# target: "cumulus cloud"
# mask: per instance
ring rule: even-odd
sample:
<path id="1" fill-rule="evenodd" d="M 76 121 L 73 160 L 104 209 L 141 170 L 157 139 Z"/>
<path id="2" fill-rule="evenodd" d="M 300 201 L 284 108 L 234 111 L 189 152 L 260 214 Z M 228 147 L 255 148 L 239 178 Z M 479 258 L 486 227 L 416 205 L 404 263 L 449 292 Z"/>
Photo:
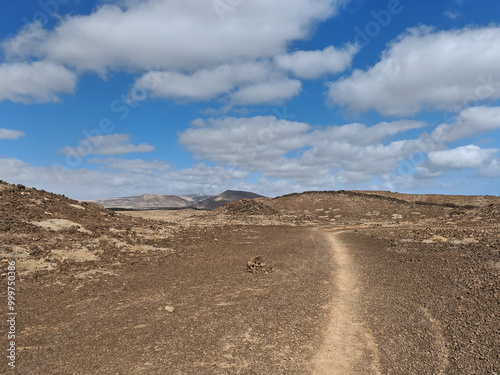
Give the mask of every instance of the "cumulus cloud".
<path id="1" fill-rule="evenodd" d="M 459 147 L 453 149 L 436 151 L 429 152 L 427 164 L 430 170 L 468 169 L 475 169 L 484 166 L 493 159 L 494 155 L 498 153 L 499 149 L 483 149 L 475 145 L 468 145 Z"/>
<path id="2" fill-rule="evenodd" d="M 201 71 L 191 75 L 175 72 L 164 72 L 154 71 L 146 74 L 137 80 L 131 93 L 129 100 L 133 101 L 144 100 L 149 96 L 157 98 L 198 100 L 202 101 L 212 99 L 231 89 L 233 86 L 231 82 L 219 79 L 216 74 L 211 74 L 205 71 Z"/>
<path id="3" fill-rule="evenodd" d="M 305 152 L 301 159 L 304 164 L 311 165 L 329 165 L 333 169 L 338 170 L 346 178 L 355 174 L 348 174 L 345 172 L 357 172 L 357 174 L 364 174 L 366 179 L 368 180 L 377 175 L 388 173 L 393 173 L 401 162 L 415 153 L 421 151 L 421 146 L 417 140 L 405 140 L 392 142 L 386 145 L 379 143 L 367 146 L 338 142 L 333 142 L 325 141 L 319 142 L 309 150 Z"/>
<path id="4" fill-rule="evenodd" d="M 480 168 L 479 172 L 480 176 L 490 178 L 496 178 L 500 177 L 500 159 L 493 159 L 486 165 Z"/>
<path id="5" fill-rule="evenodd" d="M 349 77 L 330 83 L 328 95 L 330 102 L 346 107 L 351 111 L 365 111 L 374 109 L 383 114 L 399 116 L 414 114 L 425 108 L 436 108 L 442 110 L 459 111 L 471 101 L 476 102 L 500 98 L 500 82 L 493 82 L 492 77 L 500 77 L 500 27 L 491 26 L 479 28 L 469 28 L 447 31 L 435 31 L 428 27 L 422 27 L 410 29 L 389 45 L 378 63 L 366 71 L 356 70 Z"/>
<path id="6" fill-rule="evenodd" d="M 276 64 L 280 69 L 291 71 L 297 77 L 307 79 L 314 79 L 326 74 L 336 74 L 344 71 L 351 65 L 354 55 L 360 50 L 353 45 L 349 45 L 343 49 L 338 49 L 332 46 L 326 48 L 322 50 L 310 51 L 297 51 L 293 53 L 277 55 L 274 59 Z"/>
<path id="7" fill-rule="evenodd" d="M 8 57 L 14 57 L 17 59 L 24 59 L 36 54 L 36 50 L 39 45 L 44 42 L 47 37 L 48 33 L 43 27 L 41 21 L 37 21 L 26 25 L 12 38 L 4 40 L 0 45 L 3 49 Z"/>
<path id="8" fill-rule="evenodd" d="M 61 93 L 73 94 L 78 80 L 77 75 L 61 65 L 48 62 L 34 62 L 30 63 L 4 63 L 0 65 L 0 101 L 5 100 L 9 100 L 15 102 L 29 103 L 34 102 L 57 102 Z"/>
<path id="9" fill-rule="evenodd" d="M 426 122 L 410 120 L 400 120 L 402 121 L 382 122 L 373 126 L 367 126 L 363 124 L 356 123 L 339 126 L 330 126 L 323 130 L 317 131 L 317 139 L 332 142 L 340 142 L 354 144 L 362 146 L 367 146 L 382 141 L 388 137 L 404 132 L 415 129 L 419 129 L 427 126 Z"/>
<path id="10" fill-rule="evenodd" d="M 0 139 L 3 139 L 16 140 L 20 138 L 25 136 L 24 132 L 21 131 L 8 129 L 0 128 Z"/>
<path id="11" fill-rule="evenodd" d="M 130 95 L 133 102 L 150 97 L 199 101 L 211 100 L 225 94 L 232 104 L 247 105 L 266 103 L 279 103 L 300 93 L 301 82 L 286 78 L 286 71 L 292 71 L 299 77 L 313 78 L 324 73 L 337 73 L 350 64 L 355 49 L 352 45 L 340 50 L 330 46 L 322 51 L 299 51 L 288 55 L 284 52 L 291 41 L 308 38 L 316 24 L 336 14 L 339 7 L 350 0 L 298 0 L 291 3 L 284 0 L 270 1 L 258 0 L 231 5 L 222 18 L 216 2 L 187 0 L 147 0 L 111 2 L 101 5 L 88 15 L 66 15 L 54 29 L 46 30 L 39 21 L 27 25 L 15 36 L 4 41 L 2 45 L 7 61 L 38 60 L 37 64 L 51 64 L 72 77 L 73 86 L 64 85 L 68 78 L 50 81 L 60 83 L 50 93 L 73 91 L 77 75 L 62 67 L 68 67 L 80 74 L 91 70 L 104 77 L 109 71 L 123 71 L 142 74 L 136 81 Z M 55 95 L 34 92 L 38 101 L 57 100 Z M 20 101 L 19 96 L 10 95 L 4 98 Z M 272 62 L 275 55 L 279 64 Z"/>
<path id="12" fill-rule="evenodd" d="M 313 25 L 330 17 L 336 13 L 341 0 L 299 0 L 292 2 L 283 0 L 269 1 L 263 0 L 245 1 L 235 7 L 222 21 L 212 1 L 178 0 L 147 0 L 103 5 L 89 15 L 66 16 L 54 30 L 49 31 L 37 30 L 37 37 L 26 40 L 15 38 L 5 41 L 3 46 L 8 58 L 13 59 L 29 55 L 70 66 L 80 70 L 91 70 L 101 72 L 112 69 L 150 70 L 152 66 L 159 70 L 195 70 L 242 58 L 255 59 L 271 56 L 285 49 L 288 42 L 309 36 Z"/>
<path id="13" fill-rule="evenodd" d="M 18 159 L 0 159 L 0 174 L 3 180 L 13 183 L 19 183 L 62 194 L 77 199 L 96 199 L 140 195 L 145 193 L 156 194 L 184 194 L 195 193 L 218 194 L 227 189 L 236 188 L 245 184 L 244 179 L 248 176 L 248 172 L 217 166 L 209 166 L 202 164 L 178 171 L 169 170 L 160 164 L 158 169 L 152 170 L 148 169 L 140 170 L 127 169 L 119 170 L 93 170 L 84 168 L 72 169 L 55 165 L 51 167 L 37 167 Z M 254 191 L 259 191 L 258 186 L 253 185 Z"/>
<path id="14" fill-rule="evenodd" d="M 238 81 L 238 77 L 233 77 L 229 68 L 225 66 L 214 69 L 202 69 L 192 74 L 188 74 L 171 71 L 172 72 L 153 71 L 149 72 L 138 79 L 133 86 L 135 90 L 142 89 L 146 91 L 150 96 L 158 98 L 198 100 L 209 100 L 214 98 L 233 89 L 235 85 Z M 132 100 L 134 99 L 132 90 Z M 140 99 L 146 99 L 141 96 Z"/>
<path id="15" fill-rule="evenodd" d="M 308 183 L 319 186 L 332 185 L 334 180 L 332 171 L 339 170 L 352 173 L 343 173 L 343 179 L 354 178 L 359 181 L 359 174 L 365 174 L 363 180 L 370 180 L 375 174 L 392 172 L 404 158 L 424 148 L 425 144 L 418 140 L 395 141 L 384 146 L 383 142 L 389 137 L 413 129 L 422 128 L 426 123 L 415 121 L 407 121 L 385 122 L 369 127 L 362 124 L 349 124 L 341 126 L 329 126 L 322 128 L 315 128 L 308 124 L 294 121 L 280 120 L 273 116 L 258 116 L 250 118 L 240 118 L 230 117 L 195 121 L 195 126 L 180 134 L 179 142 L 185 145 L 199 158 L 214 161 L 224 165 L 237 165 L 246 170 L 262 173 L 263 176 L 276 179 L 289 179 L 295 182 Z"/>
<path id="16" fill-rule="evenodd" d="M 456 121 L 452 123 L 439 125 L 432 133 L 431 136 L 435 141 L 442 142 L 451 142 L 466 138 L 470 136 L 500 129 L 500 107 L 492 107 L 480 106 L 464 109 L 459 115 Z"/>
<path id="17" fill-rule="evenodd" d="M 113 155 L 126 154 L 136 152 L 146 153 L 154 150 L 156 146 L 154 146 L 144 143 L 137 145 L 132 144 L 130 140 L 132 135 L 124 134 L 110 134 L 108 135 L 88 137 L 80 141 L 77 147 L 73 147 L 67 146 L 59 150 L 61 154 L 79 157 L 83 157 L 89 155 Z"/>
<path id="18" fill-rule="evenodd" d="M 273 103 L 278 104 L 299 94 L 301 89 L 301 82 L 287 78 L 284 74 L 276 69 L 270 61 L 261 61 L 255 62 L 248 61 L 236 63 L 224 64 L 214 68 L 200 69 L 192 73 L 153 71 L 147 73 L 137 79 L 129 96 L 132 101 L 144 100 L 149 96 L 158 98 L 175 99 L 194 101 L 207 101 L 223 96 L 228 103 L 240 105 L 254 105 L 264 103 Z"/>
<path id="19" fill-rule="evenodd" d="M 170 164 L 154 159 L 150 161 L 145 161 L 141 159 L 122 159 L 111 157 L 104 159 L 100 159 L 96 158 L 88 160 L 89 163 L 96 164 L 104 164 L 108 168 L 112 169 L 125 170 L 137 172 L 146 171 L 166 171 L 170 170 Z"/>
<path id="20" fill-rule="evenodd" d="M 238 91 L 231 95 L 232 102 L 242 105 L 253 105 L 265 103 L 269 103 L 278 105 L 283 103 L 284 100 L 290 99 L 300 93 L 302 85 L 300 81 L 291 79 L 283 78 L 284 79 L 274 80 L 248 85 L 238 90 Z"/>
<path id="21" fill-rule="evenodd" d="M 138 94 L 139 99 L 144 99 L 142 91 L 146 91 L 149 96 L 160 98 L 196 100 L 209 100 L 230 92 L 235 90 L 240 87 L 254 83 L 258 83 L 265 82 L 270 79 L 283 78 L 282 74 L 280 75 L 269 62 L 263 61 L 255 62 L 248 61 L 244 62 L 223 64 L 212 68 L 200 69 L 190 74 L 172 71 L 152 71 L 145 74 L 136 80 L 132 94 L 132 101 L 134 90 L 138 90 Z"/>
<path id="22" fill-rule="evenodd" d="M 194 128 L 189 128 L 179 135 L 179 143 L 186 145 L 198 158 L 211 160 L 230 165 L 243 165 L 250 166 L 257 162 L 265 163 L 266 161 L 273 160 L 297 148 L 303 147 L 306 143 L 303 139 L 305 133 L 311 128 L 309 124 L 289 121 L 282 121 L 273 116 L 258 116 L 250 118 L 237 118 L 233 117 L 213 118 L 205 121 L 197 120 Z"/>
<path id="23" fill-rule="evenodd" d="M 336 172 L 335 177 L 339 184 L 346 186 L 354 186 L 358 184 L 362 183 L 371 182 L 373 175 L 361 172 L 349 171 L 342 171 Z"/>

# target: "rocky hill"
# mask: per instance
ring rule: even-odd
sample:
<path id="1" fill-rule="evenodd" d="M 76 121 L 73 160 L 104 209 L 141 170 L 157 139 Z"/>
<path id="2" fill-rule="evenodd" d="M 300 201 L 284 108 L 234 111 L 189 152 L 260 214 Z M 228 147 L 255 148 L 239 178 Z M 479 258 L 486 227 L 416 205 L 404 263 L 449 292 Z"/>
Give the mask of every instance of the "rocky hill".
<path id="1" fill-rule="evenodd" d="M 460 206 L 472 205 L 482 207 L 492 204 L 500 204 L 500 197 L 494 196 L 484 196 L 462 195 L 451 195 L 429 194 L 407 194 L 385 191 L 354 191 L 351 193 L 356 193 L 381 196 L 399 199 L 409 202 L 422 202 L 440 204 L 454 204 Z"/>
<path id="2" fill-rule="evenodd" d="M 171 209 L 192 208 L 202 210 L 211 210 L 222 206 L 227 203 L 234 202 L 243 199 L 249 199 L 262 198 L 263 196 L 249 192 L 241 191 L 228 190 L 218 195 L 210 196 L 201 194 L 193 195 L 155 195 L 149 194 L 133 197 L 116 198 L 100 200 L 94 200 L 90 202 L 96 203 L 106 208 L 117 210 L 146 210 Z"/>
<path id="3" fill-rule="evenodd" d="M 160 226 L 156 223 L 142 218 L 135 218 L 110 211 L 95 203 L 76 201 L 60 195 L 19 185 L 12 185 L 0 180 L 0 237 L 1 241 L 0 258 L 5 259 L 15 257 L 18 261 L 19 272 L 51 272 L 71 267 L 81 270 L 91 269 L 102 262 L 110 261 L 114 262 L 134 252 L 145 252 L 155 249 L 168 249 L 172 247 L 171 238 L 176 229 L 174 225 L 165 225 Z"/>
<path id="4" fill-rule="evenodd" d="M 460 196 L 428 195 L 415 196 L 395 193 L 350 191 L 313 191 L 297 194 L 290 194 L 272 199 L 266 198 L 258 198 L 228 203 L 203 215 L 197 215 L 192 222 L 205 223 L 242 223 L 256 225 L 374 225 L 391 223 L 395 225 L 402 223 L 428 223 L 432 222 L 470 224 L 479 224 L 498 220 L 498 212 L 500 208 L 500 197 L 466 197 L 461 201 Z"/>
<path id="5" fill-rule="evenodd" d="M 140 196 L 95 200 L 90 202 L 96 203 L 106 208 L 115 209 L 145 210 L 156 209 L 171 209 L 187 207 L 211 197 L 209 196 L 200 194 L 198 195 L 188 195 L 184 196 L 172 195 L 159 195 L 145 194 Z"/>
<path id="6" fill-rule="evenodd" d="M 231 202 L 235 202 L 244 199 L 248 199 L 263 198 L 263 196 L 250 192 L 240 191 L 228 190 L 218 195 L 211 197 L 197 203 L 192 206 L 194 208 L 207 210 L 211 210 L 222 206 L 226 204 Z"/>
<path id="7" fill-rule="evenodd" d="M 328 191 L 320 192 L 314 191 L 297 194 L 291 194 L 269 200 L 264 203 L 279 212 L 286 217 L 290 217 L 322 224 L 356 224 L 386 222 L 413 222 L 438 218 L 448 218 L 454 215 L 476 215 L 480 209 L 493 205 L 500 203 L 500 199 L 496 197 L 488 197 L 488 206 L 484 202 L 487 198 L 467 198 L 462 201 L 456 196 L 417 196 L 393 193 L 385 194 L 380 194 L 373 192 L 345 191 Z M 481 205 L 471 205 L 475 202 L 481 202 Z"/>

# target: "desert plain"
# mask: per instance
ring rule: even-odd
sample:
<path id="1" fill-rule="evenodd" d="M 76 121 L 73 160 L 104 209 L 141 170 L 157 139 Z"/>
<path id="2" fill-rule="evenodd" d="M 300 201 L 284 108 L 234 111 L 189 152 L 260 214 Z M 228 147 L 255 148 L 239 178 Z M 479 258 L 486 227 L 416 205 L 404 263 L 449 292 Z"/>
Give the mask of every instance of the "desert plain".
<path id="1" fill-rule="evenodd" d="M 407 195 L 387 192 L 357 191 L 309 192 L 278 197 L 242 200 L 211 210 L 161 210 L 113 212 L 91 202 L 81 202 L 48 192 L 2 182 L 0 188 L 1 331 L 0 344 L 4 353 L 8 350 L 7 297 L 8 264 L 16 262 L 16 368 L 11 368 L 5 354 L 0 359 L 0 374 L 432 374 L 500 374 L 500 220 L 500 198 L 492 196 Z"/>

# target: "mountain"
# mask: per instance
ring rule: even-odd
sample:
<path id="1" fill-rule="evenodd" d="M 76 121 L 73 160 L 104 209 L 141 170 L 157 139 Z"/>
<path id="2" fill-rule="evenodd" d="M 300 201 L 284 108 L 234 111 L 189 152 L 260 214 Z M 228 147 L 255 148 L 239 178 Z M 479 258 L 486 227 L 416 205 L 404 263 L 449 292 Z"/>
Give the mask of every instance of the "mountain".
<path id="1" fill-rule="evenodd" d="M 206 199 L 193 205 L 193 208 L 208 210 L 214 209 L 222 206 L 226 204 L 244 199 L 249 199 L 264 198 L 263 196 L 254 193 L 242 191 L 228 190 L 220 194 Z"/>
<path id="2" fill-rule="evenodd" d="M 210 197 L 206 195 L 189 195 L 185 196 L 169 195 L 157 195 L 145 194 L 140 196 L 132 197 L 116 198 L 100 200 L 91 201 L 107 208 L 132 209 L 139 210 L 167 208 L 181 208 L 190 206 Z"/>
<path id="3" fill-rule="evenodd" d="M 234 202 L 243 199 L 248 199 L 263 198 L 263 196 L 249 192 L 228 190 L 218 195 L 210 196 L 201 194 L 191 195 L 153 195 L 147 194 L 139 196 L 96 200 L 90 201 L 106 208 L 117 209 L 141 210 L 162 209 L 169 209 L 192 208 L 204 210 L 209 210 L 220 207 L 227 203 Z"/>

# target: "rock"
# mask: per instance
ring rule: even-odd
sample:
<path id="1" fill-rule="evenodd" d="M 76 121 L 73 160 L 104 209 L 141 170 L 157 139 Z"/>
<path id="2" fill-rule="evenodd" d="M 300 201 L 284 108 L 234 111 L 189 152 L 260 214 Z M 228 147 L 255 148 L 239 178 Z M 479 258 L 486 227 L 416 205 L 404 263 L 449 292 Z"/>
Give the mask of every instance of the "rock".
<path id="1" fill-rule="evenodd" d="M 247 272 L 254 273 L 268 273 L 273 272 L 273 267 L 265 262 L 263 261 L 262 257 L 258 256 L 251 259 L 251 260 L 247 262 Z"/>

